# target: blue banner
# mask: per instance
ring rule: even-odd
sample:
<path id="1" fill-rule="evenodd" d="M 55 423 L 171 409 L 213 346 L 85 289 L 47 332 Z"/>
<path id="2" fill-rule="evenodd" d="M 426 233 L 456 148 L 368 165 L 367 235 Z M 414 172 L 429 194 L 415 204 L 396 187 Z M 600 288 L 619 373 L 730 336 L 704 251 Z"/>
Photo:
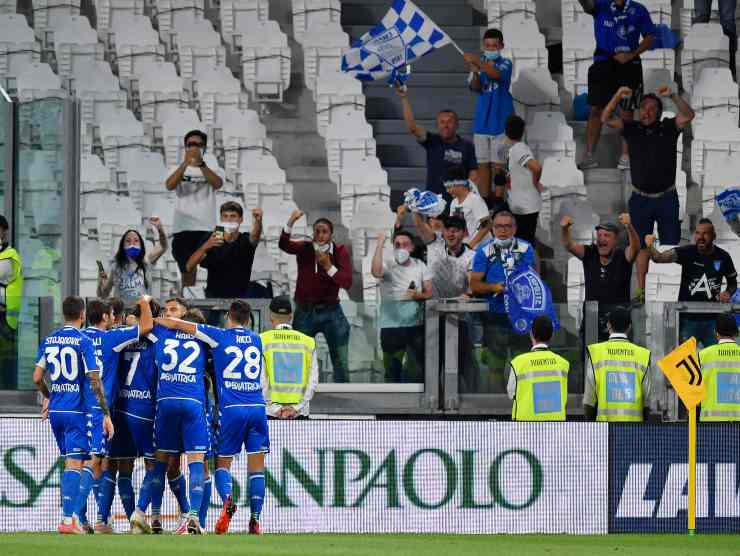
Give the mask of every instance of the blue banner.
<path id="1" fill-rule="evenodd" d="M 688 431 L 686 425 L 651 425 L 609 424 L 609 533 L 683 533 L 687 531 L 688 481 Z M 697 531 L 716 533 L 740 532 L 740 426 L 735 423 L 699 425 L 697 448 Z"/>
<path id="2" fill-rule="evenodd" d="M 522 334 L 529 334 L 534 319 L 543 315 L 551 319 L 554 331 L 559 329 L 559 322 L 552 299 L 552 295 L 549 288 L 535 271 L 527 266 L 524 262 L 520 261 L 511 271 L 507 273 L 506 286 L 504 293 L 504 301 L 507 314 L 515 332 Z"/>

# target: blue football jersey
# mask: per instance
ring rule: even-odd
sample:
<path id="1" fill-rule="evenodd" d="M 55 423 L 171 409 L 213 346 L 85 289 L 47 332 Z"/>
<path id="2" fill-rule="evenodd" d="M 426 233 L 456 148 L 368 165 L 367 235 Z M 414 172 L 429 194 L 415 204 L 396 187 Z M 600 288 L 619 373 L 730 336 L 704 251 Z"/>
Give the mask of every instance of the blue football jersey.
<path id="1" fill-rule="evenodd" d="M 157 386 L 157 371 L 155 363 L 155 347 L 149 340 L 141 340 L 126 347 L 121 354 L 118 377 L 119 387 L 116 409 L 134 416 L 150 419 L 154 417 Z"/>
<path id="2" fill-rule="evenodd" d="M 245 328 L 240 328 L 223 329 L 207 325 L 198 324 L 197 337 L 202 340 L 211 347 L 213 355 L 215 375 L 218 389 L 218 401 L 220 409 L 232 406 L 265 404 L 261 386 L 261 374 L 263 370 L 262 342 L 257 334 Z"/>
<path id="3" fill-rule="evenodd" d="M 101 363 L 97 358 L 92 340 L 81 331 L 73 326 L 65 326 L 46 337 L 40 344 L 36 358 L 36 365 L 48 371 L 50 382 L 49 390 L 50 394 L 49 411 L 80 412 L 85 412 L 90 401 L 88 396 L 92 396 L 92 391 L 86 378 L 87 373 L 100 371 Z"/>
<path id="4" fill-rule="evenodd" d="M 206 349 L 202 342 L 189 334 L 156 325 L 148 337 L 155 345 L 155 360 L 158 371 L 157 400 L 170 398 L 195 400 L 202 404 L 205 395 L 204 376 L 206 361 Z"/>
<path id="5" fill-rule="evenodd" d="M 96 350 L 96 356 L 102 361 L 102 382 L 108 407 L 112 412 L 118 391 L 118 369 L 120 354 L 127 346 L 137 341 L 139 337 L 139 326 L 130 326 L 111 329 L 107 331 L 101 330 L 95 327 L 84 328 L 84 333 L 91 338 Z M 91 407 L 99 409 L 91 390 L 90 397 L 93 401 Z"/>

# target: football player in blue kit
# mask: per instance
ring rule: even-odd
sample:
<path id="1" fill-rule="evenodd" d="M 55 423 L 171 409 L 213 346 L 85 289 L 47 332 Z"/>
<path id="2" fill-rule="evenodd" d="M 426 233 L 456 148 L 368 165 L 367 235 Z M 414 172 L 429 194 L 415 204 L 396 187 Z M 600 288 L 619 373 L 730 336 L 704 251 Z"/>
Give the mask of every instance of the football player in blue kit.
<path id="1" fill-rule="evenodd" d="M 260 535 L 261 529 L 259 521 L 265 494 L 264 457 L 269 451 L 269 436 L 262 387 L 263 358 L 261 340 L 257 334 L 248 329 L 251 316 L 251 307 L 245 301 L 235 300 L 228 310 L 226 329 L 200 324 L 196 325 L 172 319 L 159 319 L 160 324 L 194 336 L 211 347 L 217 388 L 219 414 L 217 451 L 216 488 L 224 503 L 223 511 L 216 525 L 216 534 L 226 533 L 236 508 L 231 496 L 232 484 L 230 469 L 234 456 L 239 455 L 244 445 L 248 456 L 250 507 L 249 533 Z"/>
<path id="2" fill-rule="evenodd" d="M 113 412 L 118 391 L 118 367 L 120 354 L 125 348 L 150 332 L 153 326 L 153 321 L 149 304 L 151 296 L 142 296 L 137 303 L 142 315 L 138 326 L 112 328 L 116 318 L 108 301 L 96 300 L 88 301 L 87 315 L 90 325 L 82 331 L 92 340 L 96 350 L 96 356 L 102 361 L 102 374 L 101 378 L 108 408 Z M 109 443 L 102 433 L 102 413 L 97 403 L 91 403 L 88 409 L 87 424 L 91 439 L 91 451 L 92 457 L 83 468 L 80 481 L 81 494 L 94 488 L 94 483 L 98 480 L 98 521 L 95 527 L 95 532 L 104 534 L 113 532 L 110 517 L 116 482 L 114 472 L 108 468 L 108 458 Z M 86 509 L 83 509 L 80 519 L 82 527 L 87 529 Z"/>
<path id="3" fill-rule="evenodd" d="M 176 456 L 183 450 L 187 455 L 189 471 L 189 504 L 186 528 L 188 534 L 202 534 L 199 522 L 199 512 L 203 496 L 204 480 L 204 457 L 208 447 L 208 434 L 203 400 L 205 396 L 204 377 L 207 353 L 206 346 L 192 334 L 163 327 L 158 323 L 148 337 L 155 345 L 155 359 L 158 370 L 158 384 L 155 417 L 155 456 L 154 479 L 152 483 L 152 513 L 153 519 L 160 515 L 164 486 L 164 478 L 171 456 Z"/>
<path id="4" fill-rule="evenodd" d="M 111 464 L 115 464 L 119 472 L 118 482 L 120 495 L 130 521 L 132 533 L 151 533 L 151 527 L 146 519 L 145 512 L 151 500 L 151 481 L 153 477 L 154 459 L 153 434 L 157 380 L 157 372 L 154 359 L 154 345 L 147 339 L 141 339 L 123 349 L 119 366 L 119 388 L 114 417 L 116 433 L 111 446 L 110 455 Z M 122 495 L 121 486 L 122 481 L 131 481 L 135 459 L 143 456 L 146 472 L 135 508 L 132 492 L 130 504 L 127 496 Z M 127 318 L 127 325 L 136 326 L 141 318 L 141 309 L 137 306 Z M 160 306 L 153 300 L 148 303 L 153 317 L 159 316 Z"/>
<path id="5" fill-rule="evenodd" d="M 61 456 L 65 458 L 64 472 L 61 481 L 61 489 L 63 504 L 63 519 L 58 528 L 61 534 L 84 534 L 76 518 L 82 504 L 86 504 L 89 488 L 85 492 L 80 487 L 83 462 L 89 458 L 91 447 L 87 429 L 86 413 L 89 407 L 96 404 L 101 414 L 102 435 L 109 439 L 113 437 L 114 429 L 100 376 L 101 362 L 96 356 L 93 341 L 80 330 L 86 318 L 84 301 L 78 297 L 68 297 L 61 303 L 65 325 L 50 335 L 40 343 L 33 375 L 33 381 L 48 403 L 48 416 Z M 45 375 L 48 371 L 49 386 L 45 380 Z M 91 395 L 95 397 L 95 403 L 87 398 Z"/>

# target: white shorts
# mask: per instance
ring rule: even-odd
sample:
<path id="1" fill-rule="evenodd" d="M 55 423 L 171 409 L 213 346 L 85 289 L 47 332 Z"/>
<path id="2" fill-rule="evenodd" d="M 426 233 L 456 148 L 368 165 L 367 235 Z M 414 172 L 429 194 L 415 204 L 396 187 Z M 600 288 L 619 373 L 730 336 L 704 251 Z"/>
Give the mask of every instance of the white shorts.
<path id="1" fill-rule="evenodd" d="M 506 137 L 504 133 L 497 135 L 474 134 L 474 145 L 477 160 L 479 164 L 486 164 L 490 163 L 497 164 L 506 164 L 507 156 L 509 147 L 506 141 Z"/>

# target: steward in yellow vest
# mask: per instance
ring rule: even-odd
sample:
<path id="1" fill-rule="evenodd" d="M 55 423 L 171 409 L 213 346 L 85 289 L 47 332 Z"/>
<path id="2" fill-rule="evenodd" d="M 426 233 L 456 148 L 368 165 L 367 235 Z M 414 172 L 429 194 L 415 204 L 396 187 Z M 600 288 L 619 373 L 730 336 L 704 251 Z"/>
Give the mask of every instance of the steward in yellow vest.
<path id="1" fill-rule="evenodd" d="M 4 313 L 4 325 L 13 331 L 17 331 L 19 313 L 20 313 L 23 290 L 22 261 L 17 251 L 8 245 L 8 223 L 4 216 L 0 215 L 0 313 Z"/>
<path id="2" fill-rule="evenodd" d="M 292 307 L 290 299 L 285 295 L 273 299 L 270 304 L 270 318 L 273 329 L 260 334 L 265 362 L 265 369 L 268 386 L 265 396 L 268 415 L 283 419 L 292 419 L 300 416 L 307 417 L 309 413 L 309 404 L 318 382 L 318 364 L 314 339 L 292 328 Z"/>
<path id="3" fill-rule="evenodd" d="M 719 342 L 700 351 L 699 357 L 703 379 L 706 389 L 706 399 L 701 403 L 700 422 L 719 422 L 740 421 L 740 348 L 737 344 L 738 329 L 734 315 L 723 314 L 718 316 L 715 327 L 715 334 Z"/>
<path id="4" fill-rule="evenodd" d="M 629 311 L 619 308 L 610 313 L 607 326 L 610 335 L 607 341 L 590 345 L 587 349 L 588 356 L 585 375 L 585 384 L 583 402 L 586 419 L 610 422 L 643 422 L 649 410 L 649 398 L 651 394 L 652 384 L 650 372 L 650 351 L 629 341 L 626 335 L 631 325 L 631 319 Z"/>
<path id="5" fill-rule="evenodd" d="M 516 356 L 510 363 L 507 393 L 513 401 L 512 420 L 521 421 L 562 421 L 566 420 L 567 384 L 569 362 L 559 355 L 549 350 L 548 344 L 553 334 L 553 323 L 545 316 L 540 316 L 533 321 L 530 337 L 532 344 L 532 351 Z"/>

